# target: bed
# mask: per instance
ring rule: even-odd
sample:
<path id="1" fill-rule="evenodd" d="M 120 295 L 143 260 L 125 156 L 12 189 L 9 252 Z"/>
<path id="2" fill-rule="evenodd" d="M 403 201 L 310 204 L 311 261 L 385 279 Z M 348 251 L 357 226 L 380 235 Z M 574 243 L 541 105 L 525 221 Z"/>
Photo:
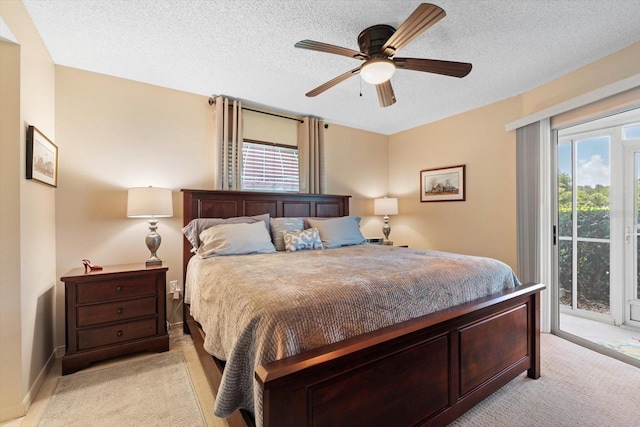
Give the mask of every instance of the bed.
<path id="1" fill-rule="evenodd" d="M 235 411 L 228 420 L 230 426 L 262 426 L 411 425 L 446 425 L 524 371 L 533 379 L 540 377 L 539 324 L 540 292 L 545 285 L 526 284 L 502 290 L 456 305 L 342 339 L 258 365 L 253 372 L 260 403 L 257 424 L 252 412 L 244 410 Z M 266 214 L 272 217 L 346 217 L 349 213 L 349 196 L 183 190 L 184 225 L 198 218 L 228 218 Z M 211 355 L 204 347 L 207 336 L 202 327 L 191 315 L 191 305 L 184 305 L 184 331 L 192 335 L 201 362 L 211 386 L 217 394 L 220 389 L 226 362 Z M 192 256 L 192 244 L 185 237 L 184 252 L 184 276 Z M 371 244 L 344 250 L 359 253 L 383 250 Z M 385 256 L 395 256 L 405 248 L 385 248 Z M 404 258 L 421 256 L 420 252 L 408 250 Z M 336 252 L 322 251 L 324 255 L 339 254 L 338 250 L 330 249 Z"/>

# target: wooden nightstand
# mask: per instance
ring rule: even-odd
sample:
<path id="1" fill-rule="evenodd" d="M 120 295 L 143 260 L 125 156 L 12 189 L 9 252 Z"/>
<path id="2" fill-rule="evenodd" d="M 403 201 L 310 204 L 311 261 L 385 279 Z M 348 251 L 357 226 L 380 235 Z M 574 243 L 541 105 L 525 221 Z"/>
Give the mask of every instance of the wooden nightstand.
<path id="1" fill-rule="evenodd" d="M 83 268 L 73 269 L 61 278 L 65 285 L 66 352 L 62 360 L 62 374 L 66 375 L 87 367 L 92 362 L 141 351 L 160 352 L 169 350 L 169 339 L 166 328 L 166 272 L 168 268 L 164 266 L 145 267 L 144 263 L 136 264 L 106 266 L 101 270 L 87 271 Z"/>

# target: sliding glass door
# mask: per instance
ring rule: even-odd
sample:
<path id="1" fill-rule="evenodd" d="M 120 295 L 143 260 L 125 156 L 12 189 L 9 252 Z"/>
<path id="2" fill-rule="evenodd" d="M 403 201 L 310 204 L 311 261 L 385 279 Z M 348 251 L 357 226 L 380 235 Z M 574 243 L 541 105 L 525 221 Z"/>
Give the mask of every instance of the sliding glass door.
<path id="1" fill-rule="evenodd" d="M 557 308 L 559 315 L 558 329 L 566 331 L 569 325 L 575 325 L 577 317 L 618 325 L 624 324 L 640 326 L 640 283 L 638 269 L 638 247 L 640 215 L 639 207 L 640 185 L 640 109 L 558 131 L 556 158 L 557 167 L 556 184 L 556 222 L 554 226 L 554 242 L 556 246 Z"/>

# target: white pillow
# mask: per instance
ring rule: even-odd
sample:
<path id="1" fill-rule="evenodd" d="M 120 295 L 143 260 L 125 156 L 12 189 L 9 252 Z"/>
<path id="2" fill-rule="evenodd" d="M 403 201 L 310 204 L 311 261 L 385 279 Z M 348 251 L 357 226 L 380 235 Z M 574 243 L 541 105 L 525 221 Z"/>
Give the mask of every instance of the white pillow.
<path id="1" fill-rule="evenodd" d="M 323 219 L 308 218 L 307 221 L 311 227 L 318 229 L 324 248 L 333 248 L 343 246 L 361 244 L 365 242 L 365 239 L 361 232 L 359 227 L 360 217 L 351 216 L 342 217 Z"/>
<path id="2" fill-rule="evenodd" d="M 306 230 L 296 231 L 283 231 L 283 239 L 286 251 L 291 252 L 303 250 L 308 250 L 323 249 L 323 245 L 320 238 L 319 232 L 317 228 L 311 228 Z"/>
<path id="3" fill-rule="evenodd" d="M 205 230 L 199 236 L 202 243 L 198 249 L 197 254 L 200 258 L 206 258 L 219 255 L 236 255 L 258 253 L 270 253 L 275 252 L 269 233 L 266 228 L 263 221 L 252 223 L 228 224 L 223 224 L 212 227 Z"/>

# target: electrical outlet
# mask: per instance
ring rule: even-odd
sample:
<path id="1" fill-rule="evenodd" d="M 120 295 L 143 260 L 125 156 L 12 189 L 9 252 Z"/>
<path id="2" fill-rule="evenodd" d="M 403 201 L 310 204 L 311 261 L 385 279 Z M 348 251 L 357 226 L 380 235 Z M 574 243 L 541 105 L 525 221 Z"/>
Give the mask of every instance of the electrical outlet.
<path id="1" fill-rule="evenodd" d="M 178 286 L 178 281 L 176 280 L 171 280 L 169 283 L 169 292 L 167 293 L 174 293 L 179 289 Z"/>

